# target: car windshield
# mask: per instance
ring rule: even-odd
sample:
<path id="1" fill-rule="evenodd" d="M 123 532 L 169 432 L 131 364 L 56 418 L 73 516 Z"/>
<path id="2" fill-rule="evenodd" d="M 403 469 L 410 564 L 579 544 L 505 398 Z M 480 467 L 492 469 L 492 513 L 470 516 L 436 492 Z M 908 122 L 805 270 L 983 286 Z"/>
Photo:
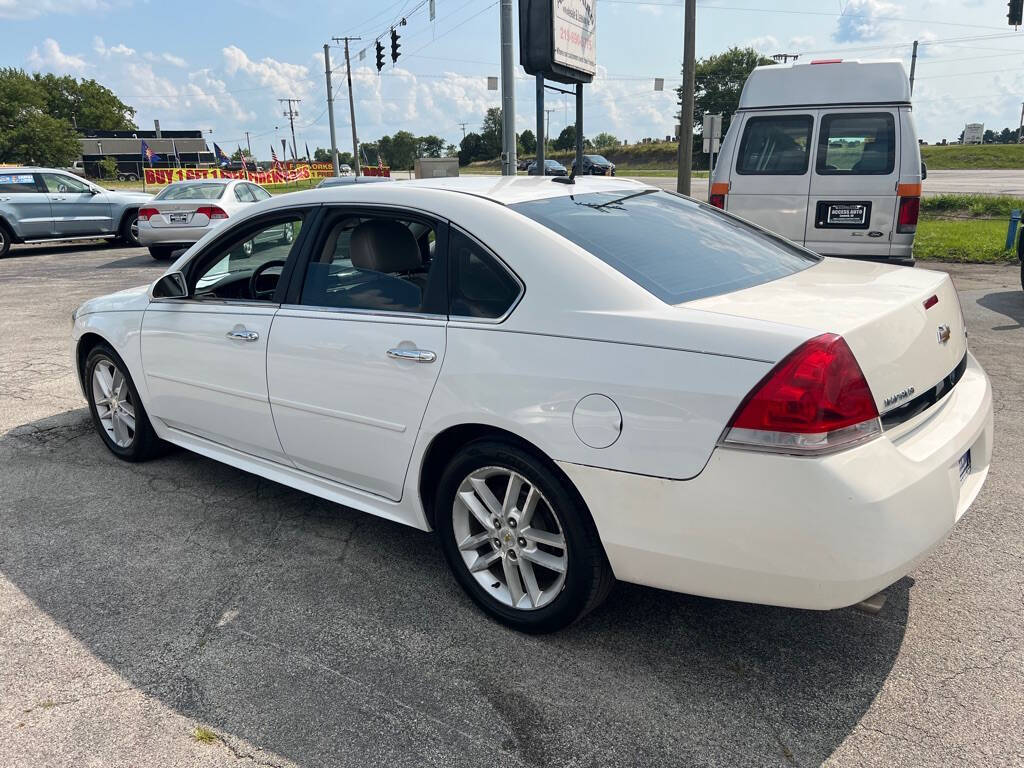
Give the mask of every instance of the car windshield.
<path id="1" fill-rule="evenodd" d="M 513 210 L 543 225 L 586 250 L 669 305 L 752 287 L 798 272 L 818 262 L 821 258 L 708 206 L 671 193 L 655 190 L 641 190 L 561 196 L 510 205 Z"/>
<path id="2" fill-rule="evenodd" d="M 156 195 L 155 200 L 211 200 L 220 199 L 226 189 L 226 185 L 222 183 L 193 183 L 191 184 L 172 184 Z"/>
<path id="3" fill-rule="evenodd" d="M 588 155 L 586 156 L 592 163 L 607 164 L 611 163 L 604 157 L 600 155 Z"/>

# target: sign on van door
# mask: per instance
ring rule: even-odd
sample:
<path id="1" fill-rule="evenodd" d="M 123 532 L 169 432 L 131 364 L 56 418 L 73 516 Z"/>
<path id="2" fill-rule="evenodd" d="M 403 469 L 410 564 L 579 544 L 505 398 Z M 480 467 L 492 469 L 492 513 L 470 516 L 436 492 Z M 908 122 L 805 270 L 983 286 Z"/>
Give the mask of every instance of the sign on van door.
<path id="1" fill-rule="evenodd" d="M 779 112 L 768 115 L 745 115 L 728 195 L 728 210 L 798 243 L 803 243 L 807 217 L 810 182 L 810 159 L 816 113 L 812 110 Z"/>

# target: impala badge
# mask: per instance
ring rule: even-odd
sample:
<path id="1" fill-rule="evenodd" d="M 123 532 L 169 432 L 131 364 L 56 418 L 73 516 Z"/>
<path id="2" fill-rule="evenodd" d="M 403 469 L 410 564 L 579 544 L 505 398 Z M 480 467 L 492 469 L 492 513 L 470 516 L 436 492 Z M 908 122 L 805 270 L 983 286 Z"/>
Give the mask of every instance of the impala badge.
<path id="1" fill-rule="evenodd" d="M 951 339 L 951 330 L 949 326 L 944 324 L 938 326 L 937 333 L 938 342 L 944 345 Z"/>
<path id="2" fill-rule="evenodd" d="M 911 386 L 884 398 L 884 408 L 888 408 L 913 396 L 915 392 L 915 388 Z"/>

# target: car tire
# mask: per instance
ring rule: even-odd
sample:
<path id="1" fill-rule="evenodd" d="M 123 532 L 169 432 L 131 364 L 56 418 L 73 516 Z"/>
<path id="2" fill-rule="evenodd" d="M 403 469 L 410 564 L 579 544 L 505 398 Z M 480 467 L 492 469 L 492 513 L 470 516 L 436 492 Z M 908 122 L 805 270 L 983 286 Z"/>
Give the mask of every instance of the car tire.
<path id="1" fill-rule="evenodd" d="M 148 249 L 152 258 L 158 261 L 170 261 L 174 248 L 163 246 L 150 246 Z"/>
<path id="2" fill-rule="evenodd" d="M 12 242 L 12 238 L 5 225 L 0 224 L 0 258 L 3 258 L 9 252 Z"/>
<path id="3" fill-rule="evenodd" d="M 141 244 L 139 240 L 139 235 L 138 212 L 134 211 L 125 215 L 121 223 L 119 238 L 122 244 L 127 247 L 139 247 Z"/>
<path id="4" fill-rule="evenodd" d="M 513 442 L 483 438 L 465 446 L 450 461 L 439 482 L 434 509 L 435 524 L 445 558 L 461 586 L 484 612 L 512 629 L 528 633 L 547 633 L 564 628 L 597 607 L 605 598 L 615 582 L 596 529 L 582 499 L 566 477 L 547 462 Z M 511 488 L 516 498 L 505 498 Z"/>
<path id="5" fill-rule="evenodd" d="M 100 343 L 91 349 L 86 358 L 84 369 L 84 386 L 94 427 L 108 449 L 120 459 L 131 462 L 144 461 L 162 454 L 168 447 L 166 443 L 158 438 L 149 420 L 144 406 L 124 362 L 110 346 Z"/>

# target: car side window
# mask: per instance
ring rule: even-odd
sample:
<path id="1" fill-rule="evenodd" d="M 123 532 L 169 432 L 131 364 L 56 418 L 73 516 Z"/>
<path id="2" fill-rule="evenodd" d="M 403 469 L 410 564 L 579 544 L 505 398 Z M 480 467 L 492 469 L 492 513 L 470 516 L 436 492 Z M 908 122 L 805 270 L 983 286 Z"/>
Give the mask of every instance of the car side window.
<path id="1" fill-rule="evenodd" d="M 16 194 L 35 193 L 40 191 L 33 174 L 29 173 L 0 173 L 0 194 Z"/>
<path id="2" fill-rule="evenodd" d="M 247 184 L 239 184 L 234 187 L 234 194 L 236 201 L 244 203 L 251 203 L 256 201 L 256 200 L 249 188 Z"/>
<path id="3" fill-rule="evenodd" d="M 474 240 L 462 232 L 452 229 L 450 236 L 450 246 L 452 279 L 449 315 L 485 319 L 496 319 L 502 317 L 514 305 L 521 291 L 521 285 L 496 258 Z"/>
<path id="4" fill-rule="evenodd" d="M 51 193 L 82 193 L 90 191 L 89 186 L 83 182 L 63 174 L 43 173 L 41 175 L 48 192 Z"/>
<path id="5" fill-rule="evenodd" d="M 247 186 L 256 201 L 260 201 L 269 199 L 273 196 L 263 188 L 253 184 L 247 184 Z"/>
<path id="6" fill-rule="evenodd" d="M 895 170 L 895 150 L 896 140 L 895 121 L 892 113 L 874 113 L 870 114 L 831 114 L 823 116 L 819 134 L 816 164 L 816 172 L 821 175 L 889 175 Z"/>
<path id="7" fill-rule="evenodd" d="M 759 175 L 802 175 L 807 172 L 810 140 L 813 126 L 812 115 L 779 115 L 749 118 L 746 123 L 740 145 L 736 169 L 738 174 Z"/>
<path id="8" fill-rule="evenodd" d="M 244 231 L 223 240 L 199 257 L 189 276 L 190 296 L 200 300 L 274 301 L 276 288 L 285 264 L 292 252 L 303 222 L 303 213 L 279 214 L 248 227 Z"/>
<path id="9" fill-rule="evenodd" d="M 441 314 L 444 310 L 445 277 L 442 266 L 433 256 L 437 235 L 436 227 L 424 221 L 379 215 L 356 215 L 339 212 L 324 225 L 324 233 L 314 250 L 304 278 L 300 300 L 301 305 L 327 308 L 422 314 Z"/>

